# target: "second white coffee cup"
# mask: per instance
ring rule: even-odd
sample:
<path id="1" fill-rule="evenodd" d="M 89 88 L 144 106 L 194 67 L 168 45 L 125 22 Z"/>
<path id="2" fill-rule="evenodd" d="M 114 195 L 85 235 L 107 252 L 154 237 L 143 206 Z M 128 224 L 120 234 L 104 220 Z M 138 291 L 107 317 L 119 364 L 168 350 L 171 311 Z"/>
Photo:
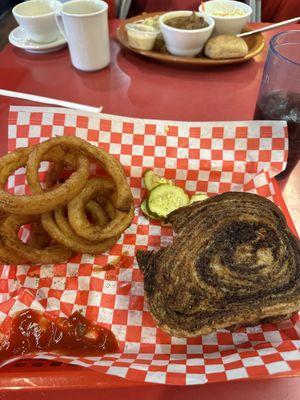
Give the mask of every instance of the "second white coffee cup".
<path id="1" fill-rule="evenodd" d="M 76 68 L 83 71 L 95 71 L 106 67 L 110 61 L 109 37 L 108 26 L 108 7 L 107 3 L 101 0 L 72 0 L 63 4 L 59 14 L 56 15 L 56 21 L 62 33 L 68 42 L 72 64 Z"/>

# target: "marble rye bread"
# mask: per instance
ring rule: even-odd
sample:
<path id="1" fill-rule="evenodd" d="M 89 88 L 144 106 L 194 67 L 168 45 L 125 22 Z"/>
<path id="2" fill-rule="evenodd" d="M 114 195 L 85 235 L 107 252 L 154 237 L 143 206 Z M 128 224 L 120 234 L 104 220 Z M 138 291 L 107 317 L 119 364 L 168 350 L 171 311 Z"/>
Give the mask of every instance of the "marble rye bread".
<path id="1" fill-rule="evenodd" d="M 171 335 L 179 337 L 191 337 L 238 325 L 252 325 L 264 320 L 273 320 L 300 310 L 300 242 L 289 230 L 284 216 L 277 206 L 265 198 L 250 193 L 228 192 L 177 210 L 170 214 L 168 220 L 177 234 L 172 244 L 156 252 L 150 251 L 137 251 L 138 266 L 144 275 L 145 291 L 153 317 L 161 328 Z"/>

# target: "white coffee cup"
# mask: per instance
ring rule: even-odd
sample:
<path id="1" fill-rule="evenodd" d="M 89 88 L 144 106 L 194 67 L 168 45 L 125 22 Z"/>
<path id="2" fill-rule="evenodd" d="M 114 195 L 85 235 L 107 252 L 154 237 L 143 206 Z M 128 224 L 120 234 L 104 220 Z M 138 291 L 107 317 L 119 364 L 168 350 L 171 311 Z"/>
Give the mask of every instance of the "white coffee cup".
<path id="1" fill-rule="evenodd" d="M 101 0 L 72 0 L 63 4 L 59 14 L 56 17 L 57 23 L 62 33 L 65 37 L 68 43 L 73 66 L 78 69 L 84 71 L 93 71 L 101 69 L 107 66 L 110 61 L 109 36 L 108 27 L 108 7 L 107 3 Z"/>
<path id="2" fill-rule="evenodd" d="M 23 29 L 29 39 L 39 43 L 49 43 L 55 41 L 60 35 L 55 19 L 55 15 L 59 10 L 61 6 L 61 2 L 54 0 L 29 0 L 15 6 L 12 11 L 15 18 L 18 23 Z"/>

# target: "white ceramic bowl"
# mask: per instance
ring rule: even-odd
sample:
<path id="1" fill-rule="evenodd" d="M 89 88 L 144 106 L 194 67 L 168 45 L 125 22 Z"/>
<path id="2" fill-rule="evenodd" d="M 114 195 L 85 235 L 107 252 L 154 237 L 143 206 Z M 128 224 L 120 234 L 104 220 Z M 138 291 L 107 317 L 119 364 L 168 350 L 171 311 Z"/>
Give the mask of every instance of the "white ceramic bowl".
<path id="1" fill-rule="evenodd" d="M 244 3 L 238 1 L 224 0 L 212 0 L 204 2 L 204 11 L 202 3 L 199 7 L 199 12 L 204 16 L 209 16 L 214 19 L 215 25 L 214 34 L 218 35 L 223 34 L 227 34 L 236 35 L 240 33 L 245 26 L 249 20 L 252 13 L 251 7 Z M 235 9 L 241 9 L 244 13 L 243 15 L 231 16 L 220 16 L 214 15 L 214 12 L 225 11 L 231 11 Z"/>
<path id="2" fill-rule="evenodd" d="M 159 21 L 160 29 L 162 33 L 167 49 L 170 53 L 177 56 L 194 57 L 201 52 L 204 45 L 211 35 L 214 27 L 214 21 L 211 17 L 207 16 L 203 16 L 204 20 L 208 23 L 208 27 L 200 29 L 192 30 L 187 30 L 174 28 L 167 25 L 164 22 L 170 19 L 181 16 L 187 16 L 191 15 L 191 11 L 175 11 L 166 13 L 160 16 Z M 199 12 L 197 15 L 202 16 Z"/>

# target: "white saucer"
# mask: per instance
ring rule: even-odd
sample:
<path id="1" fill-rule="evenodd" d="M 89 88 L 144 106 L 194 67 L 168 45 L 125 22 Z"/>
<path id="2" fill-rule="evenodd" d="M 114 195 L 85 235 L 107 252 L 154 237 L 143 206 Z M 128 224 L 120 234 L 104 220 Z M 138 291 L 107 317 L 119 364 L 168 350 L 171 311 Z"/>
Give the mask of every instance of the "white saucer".
<path id="1" fill-rule="evenodd" d="M 27 38 L 25 31 L 19 26 L 10 32 L 9 37 L 9 42 L 13 45 L 26 51 L 33 53 L 49 53 L 57 51 L 64 47 L 68 43 L 62 35 L 61 35 L 54 41 L 50 43 L 38 43 L 31 40 Z"/>

